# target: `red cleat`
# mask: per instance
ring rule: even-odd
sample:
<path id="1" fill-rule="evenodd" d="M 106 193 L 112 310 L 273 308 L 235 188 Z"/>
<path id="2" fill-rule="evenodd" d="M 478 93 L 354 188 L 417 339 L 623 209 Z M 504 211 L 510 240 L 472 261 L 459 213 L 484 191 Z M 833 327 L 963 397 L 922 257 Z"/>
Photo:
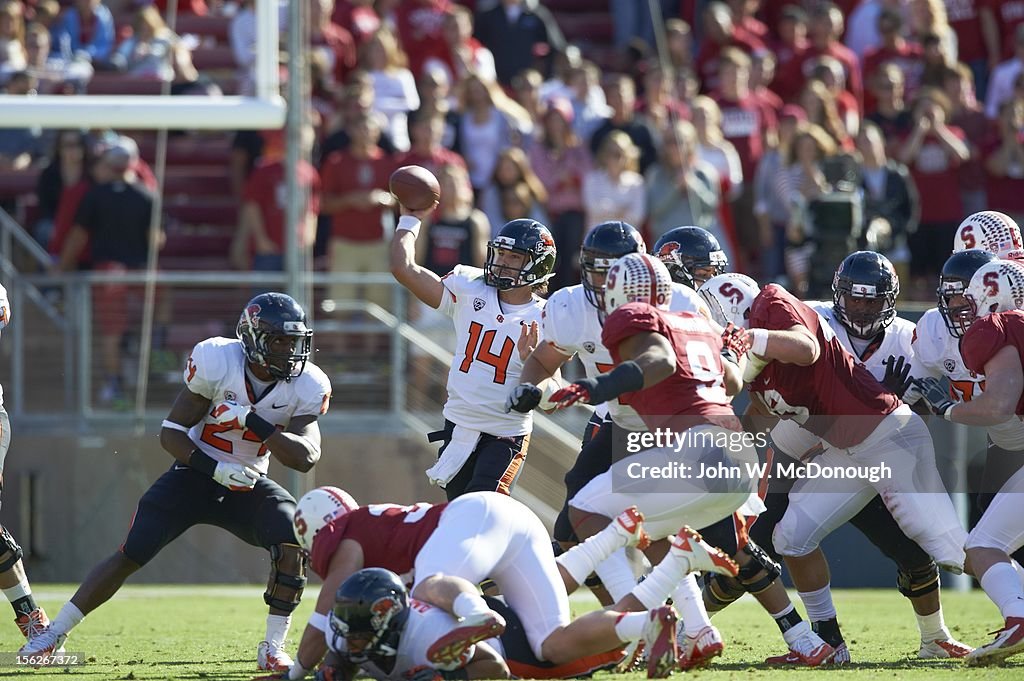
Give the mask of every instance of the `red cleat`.
<path id="1" fill-rule="evenodd" d="M 431 645 L 427 651 L 427 660 L 439 669 L 455 669 L 464 665 L 468 660 L 467 654 L 476 643 L 500 636 L 505 630 L 505 620 L 497 613 L 490 611 L 477 616 L 464 618 L 457 627 L 441 637 Z"/>
<path id="2" fill-rule="evenodd" d="M 649 612 L 649 619 L 644 629 L 644 642 L 647 653 L 647 678 L 667 678 L 676 666 L 678 661 L 678 650 L 676 640 L 676 630 L 677 616 L 672 606 L 663 606 Z"/>
<path id="3" fill-rule="evenodd" d="M 716 627 L 710 626 L 704 628 L 693 637 L 685 635 L 678 638 L 680 650 L 679 664 L 681 671 L 704 667 L 710 664 L 713 658 L 720 656 L 724 650 L 724 644 L 720 633 Z"/>

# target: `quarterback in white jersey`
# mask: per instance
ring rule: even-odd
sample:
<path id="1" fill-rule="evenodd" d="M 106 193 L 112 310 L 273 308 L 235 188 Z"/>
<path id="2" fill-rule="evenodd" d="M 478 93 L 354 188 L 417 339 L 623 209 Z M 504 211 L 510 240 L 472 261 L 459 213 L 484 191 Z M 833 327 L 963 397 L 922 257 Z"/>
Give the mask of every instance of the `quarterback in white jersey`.
<path id="1" fill-rule="evenodd" d="M 422 302 L 450 316 L 455 324 L 457 348 L 448 379 L 448 399 L 444 408 L 445 428 L 427 435 L 430 442 L 443 442 L 437 463 L 426 471 L 431 482 L 444 488 L 449 501 L 472 491 L 495 491 L 509 495 L 526 457 L 532 418 L 529 413 L 508 413 L 503 409 L 509 388 L 518 384 L 524 361 L 538 341 L 544 300 L 535 294 L 553 274 L 556 252 L 552 236 L 546 227 L 533 219 L 516 219 L 505 224 L 488 244 L 484 270 L 460 265 L 443 278 L 415 263 L 415 242 L 422 220 L 428 218 L 433 208 L 413 212 L 404 208 L 391 244 L 390 263 L 393 276 Z"/>
<path id="2" fill-rule="evenodd" d="M 43 631 L 50 623 L 43 609 L 35 603 L 22 561 L 23 551 L 7 528 L 0 525 L 0 579 L 2 583 L 10 585 L 4 592 L 11 604 L 16 616 L 15 621 L 23 636 L 30 641 Z M 0 385 L 0 491 L 2 491 L 2 476 L 4 464 L 11 441 L 11 430 L 9 417 L 3 406 L 3 391 Z M 0 333 L 11 322 L 11 308 L 6 288 L 0 284 Z M 51 647 L 46 653 L 54 652 Z"/>
<path id="3" fill-rule="evenodd" d="M 237 327 L 238 339 L 214 338 L 197 344 L 184 370 L 185 384 L 160 432 L 161 444 L 176 460 L 141 498 L 124 544 L 111 556 L 96 566 L 45 632 L 25 645 L 26 655 L 59 646 L 72 628 L 114 594 L 128 577 L 189 528 L 201 523 L 222 527 L 249 544 L 269 550 L 271 561 L 270 579 L 263 599 L 270 609 L 265 640 L 257 648 L 258 668 L 278 672 L 293 666 L 283 647 L 292 612 L 298 606 L 305 583 L 305 558 L 293 532 L 294 497 L 265 475 L 270 454 L 288 467 L 305 473 L 320 459 L 319 416 L 328 410 L 331 386 L 323 372 L 309 361 L 312 333 L 303 310 L 289 295 L 268 292 L 252 299 L 244 308 Z"/>

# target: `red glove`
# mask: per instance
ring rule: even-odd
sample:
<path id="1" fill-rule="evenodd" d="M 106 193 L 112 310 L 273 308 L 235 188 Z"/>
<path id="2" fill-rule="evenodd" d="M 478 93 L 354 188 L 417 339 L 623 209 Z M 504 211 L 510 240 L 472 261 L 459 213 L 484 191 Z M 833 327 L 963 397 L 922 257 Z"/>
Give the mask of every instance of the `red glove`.
<path id="1" fill-rule="evenodd" d="M 590 390 L 586 387 L 578 383 L 574 383 L 566 387 L 560 389 L 552 394 L 549 401 L 555 404 L 556 409 L 564 408 L 572 405 L 581 400 L 585 403 L 589 403 L 590 397 Z"/>
<path id="2" fill-rule="evenodd" d="M 740 358 L 744 355 L 751 349 L 751 340 L 747 331 L 741 327 L 737 327 L 730 321 L 725 328 L 722 335 L 723 347 L 732 351 Z"/>

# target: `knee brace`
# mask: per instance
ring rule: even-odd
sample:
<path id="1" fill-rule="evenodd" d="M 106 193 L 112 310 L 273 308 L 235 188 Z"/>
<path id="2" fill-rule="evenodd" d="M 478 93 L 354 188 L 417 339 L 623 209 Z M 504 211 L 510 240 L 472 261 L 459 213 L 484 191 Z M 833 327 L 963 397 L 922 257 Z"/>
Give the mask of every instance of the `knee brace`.
<path id="1" fill-rule="evenodd" d="M 266 591 L 264 595 L 264 600 L 267 605 L 290 613 L 298 606 L 302 593 L 307 582 L 306 574 L 307 560 L 305 552 L 296 544 L 283 543 L 270 546 L 271 564 L 271 570 Z"/>
<path id="2" fill-rule="evenodd" d="M 900 593 L 909 598 L 915 598 L 932 592 L 940 588 L 940 581 L 939 570 L 934 562 L 930 562 L 922 567 L 907 570 L 899 569 L 897 573 L 897 587 Z"/>
<path id="3" fill-rule="evenodd" d="M 720 574 L 709 574 L 705 582 L 703 592 L 706 602 L 711 606 L 710 610 L 721 610 L 740 598 L 746 591 L 738 579 Z"/>
<path id="4" fill-rule="evenodd" d="M 23 550 L 10 533 L 5 527 L 0 526 L 0 548 L 3 552 L 0 556 L 0 573 L 6 572 L 13 568 L 23 556 Z"/>
<path id="5" fill-rule="evenodd" d="M 738 580 L 745 592 L 756 595 L 769 588 L 773 582 L 781 576 L 782 572 L 781 565 L 777 562 L 763 549 L 752 541 L 748 541 L 742 550 L 752 559 L 748 563 L 740 567 L 738 575 Z"/>

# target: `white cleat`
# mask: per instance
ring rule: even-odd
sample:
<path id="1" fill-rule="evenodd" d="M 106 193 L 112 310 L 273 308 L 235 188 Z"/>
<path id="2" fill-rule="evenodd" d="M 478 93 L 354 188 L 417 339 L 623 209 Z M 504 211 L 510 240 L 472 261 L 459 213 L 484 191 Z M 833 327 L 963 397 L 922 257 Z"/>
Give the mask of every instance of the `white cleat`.
<path id="1" fill-rule="evenodd" d="M 293 666 L 294 662 L 290 655 L 284 649 L 283 644 L 274 648 L 270 642 L 264 641 L 258 645 L 257 660 L 258 669 L 263 671 L 282 672 L 286 672 Z"/>
<path id="2" fill-rule="evenodd" d="M 685 525 L 671 540 L 670 552 L 674 555 L 687 559 L 689 566 L 689 572 L 712 572 L 735 577 L 738 573 L 739 567 L 731 558 L 720 549 L 705 542 L 699 533 Z"/>
<path id="3" fill-rule="evenodd" d="M 978 647 L 966 656 L 967 665 L 978 666 L 1002 663 L 1008 657 L 1024 652 L 1024 618 L 1007 617 L 1003 628 L 995 632 L 995 638 L 991 643 Z"/>
<path id="4" fill-rule="evenodd" d="M 633 505 L 621 513 L 614 519 L 612 524 L 617 534 L 625 540 L 625 547 L 634 547 L 641 550 L 646 549 L 651 543 L 650 537 L 643 527 L 644 515 Z"/>
<path id="5" fill-rule="evenodd" d="M 64 643 L 67 638 L 67 634 L 57 634 L 52 628 L 48 627 L 41 631 L 35 632 L 19 650 L 19 656 L 37 658 L 41 666 L 47 664 L 46 659 L 51 654 L 64 652 Z"/>
<path id="6" fill-rule="evenodd" d="M 945 639 L 940 639 L 927 642 L 922 641 L 918 654 L 918 658 L 923 659 L 937 659 L 964 658 L 972 652 L 973 648 L 956 640 L 951 636 Z"/>

